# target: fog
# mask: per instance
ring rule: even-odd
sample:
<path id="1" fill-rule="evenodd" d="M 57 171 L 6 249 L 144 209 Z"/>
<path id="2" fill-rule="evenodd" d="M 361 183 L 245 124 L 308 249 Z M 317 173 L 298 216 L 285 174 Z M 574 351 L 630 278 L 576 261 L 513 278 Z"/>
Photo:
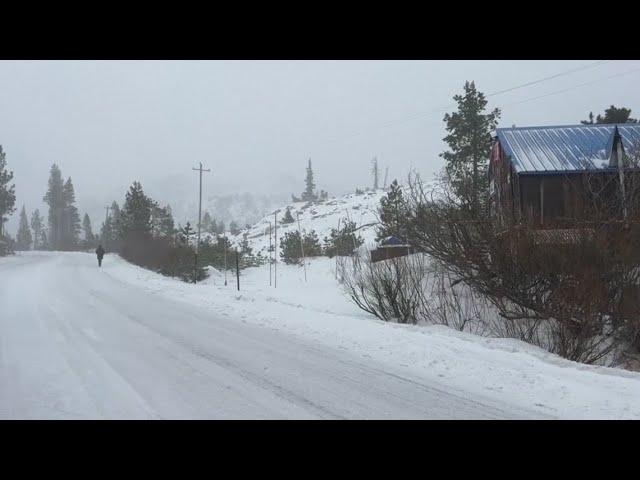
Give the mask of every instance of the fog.
<path id="1" fill-rule="evenodd" d="M 640 114 L 640 91 L 637 87 L 640 61 L 573 61 L 0 61 L 0 143 L 6 152 L 9 169 L 14 171 L 17 197 L 16 207 L 47 212 L 42 202 L 51 163 L 58 163 L 65 177 L 72 176 L 80 214 L 89 213 L 97 231 L 104 215 L 104 206 L 116 199 L 120 204 L 131 181 L 140 180 L 148 194 L 163 203 L 195 205 L 197 194 L 197 173 L 191 170 L 201 162 L 213 171 L 204 177 L 205 194 L 255 193 L 298 194 L 302 190 L 307 159 L 312 159 L 318 189 L 324 189 L 334 196 L 371 184 L 371 158 L 377 157 L 383 173 L 388 166 L 390 178 L 404 178 L 412 168 L 428 178 L 444 166 L 438 154 L 445 149 L 443 115 L 452 109 L 452 96 L 462 91 L 465 80 L 475 80 L 478 90 L 490 94 L 584 66 L 589 68 L 490 97 L 489 107 L 502 108 L 501 126 L 576 124 L 590 112 L 600 113 L 611 104 L 631 108 L 636 119 Z M 8 222 L 8 232 L 16 234 L 18 211 Z M 177 221 L 192 213 L 178 212 Z"/>

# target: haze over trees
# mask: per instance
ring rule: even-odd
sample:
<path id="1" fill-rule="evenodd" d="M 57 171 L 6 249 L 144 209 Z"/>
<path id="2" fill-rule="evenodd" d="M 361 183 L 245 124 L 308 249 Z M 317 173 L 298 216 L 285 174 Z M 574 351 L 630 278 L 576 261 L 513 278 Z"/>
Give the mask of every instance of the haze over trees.
<path id="1" fill-rule="evenodd" d="M 96 238 L 93 232 L 91 221 L 89 215 L 85 213 L 83 219 L 82 226 L 84 239 L 84 247 L 89 248 L 95 246 L 96 244 L 95 242 Z"/>
<path id="2" fill-rule="evenodd" d="M 43 221 L 38 208 L 32 213 L 31 220 L 31 228 L 33 232 L 33 249 L 37 250 L 46 248 L 46 234 L 44 228 Z"/>
<path id="3" fill-rule="evenodd" d="M 78 247 L 79 239 L 79 235 L 82 229 L 80 218 L 77 207 L 75 205 L 75 194 L 73 184 L 70 176 L 65 182 L 63 179 L 61 169 L 54 163 L 50 170 L 50 175 L 48 183 L 48 189 L 43 200 L 49 207 L 48 217 L 49 245 L 52 250 L 72 250 Z"/>
<path id="4" fill-rule="evenodd" d="M 13 213 L 15 210 L 15 203 L 16 199 L 15 194 L 15 184 L 11 183 L 13 179 L 13 172 L 8 170 L 6 154 L 0 144 L 0 242 L 5 235 L 4 228 L 4 224 Z M 5 249 L 0 246 L 0 255 L 2 255 Z"/>
<path id="5" fill-rule="evenodd" d="M 18 231 L 16 237 L 16 250 L 21 251 L 25 251 L 30 250 L 33 240 L 26 212 L 25 206 L 23 206 L 20 213 L 20 218 Z"/>

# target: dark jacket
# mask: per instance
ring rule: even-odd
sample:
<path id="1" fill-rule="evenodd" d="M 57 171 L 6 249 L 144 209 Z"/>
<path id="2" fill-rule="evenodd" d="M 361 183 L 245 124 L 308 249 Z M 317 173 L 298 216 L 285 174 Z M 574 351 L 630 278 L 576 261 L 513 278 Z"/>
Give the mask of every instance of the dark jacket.
<path id="1" fill-rule="evenodd" d="M 96 250 L 96 252 L 95 252 L 99 258 L 102 258 L 104 256 L 105 252 L 105 250 L 101 247 L 99 246 Z"/>

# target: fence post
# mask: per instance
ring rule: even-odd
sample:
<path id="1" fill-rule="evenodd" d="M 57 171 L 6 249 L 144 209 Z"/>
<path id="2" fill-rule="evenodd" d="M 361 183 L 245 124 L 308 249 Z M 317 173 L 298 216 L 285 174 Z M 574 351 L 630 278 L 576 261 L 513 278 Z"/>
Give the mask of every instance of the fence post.
<path id="1" fill-rule="evenodd" d="M 235 250 L 236 262 L 236 266 L 237 284 L 237 289 L 239 292 L 240 288 L 239 271 L 239 262 L 237 246 Z"/>

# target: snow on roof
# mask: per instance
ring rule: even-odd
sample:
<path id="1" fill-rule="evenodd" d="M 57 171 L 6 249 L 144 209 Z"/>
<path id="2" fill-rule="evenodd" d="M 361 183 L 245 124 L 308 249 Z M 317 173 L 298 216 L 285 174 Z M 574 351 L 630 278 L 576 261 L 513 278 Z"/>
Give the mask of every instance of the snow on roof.
<path id="1" fill-rule="evenodd" d="M 613 146 L 614 136 L 617 128 L 626 151 L 640 146 L 640 124 L 595 124 L 587 125 L 505 128 L 496 129 L 497 138 L 518 173 L 559 172 L 590 170 L 608 168 Z"/>
<path id="2" fill-rule="evenodd" d="M 408 246 L 408 245 L 404 240 L 399 237 L 395 236 L 390 236 L 385 238 L 380 242 L 380 246 Z"/>

